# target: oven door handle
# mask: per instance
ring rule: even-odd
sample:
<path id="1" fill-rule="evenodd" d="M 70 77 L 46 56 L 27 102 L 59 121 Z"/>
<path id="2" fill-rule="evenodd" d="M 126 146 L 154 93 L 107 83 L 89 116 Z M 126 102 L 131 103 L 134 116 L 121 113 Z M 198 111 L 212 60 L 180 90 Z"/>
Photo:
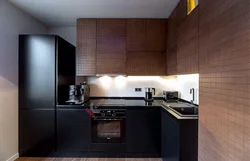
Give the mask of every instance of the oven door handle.
<path id="1" fill-rule="evenodd" d="M 116 119 L 104 119 L 98 118 L 94 118 L 95 121 L 119 121 L 124 120 L 120 118 Z"/>

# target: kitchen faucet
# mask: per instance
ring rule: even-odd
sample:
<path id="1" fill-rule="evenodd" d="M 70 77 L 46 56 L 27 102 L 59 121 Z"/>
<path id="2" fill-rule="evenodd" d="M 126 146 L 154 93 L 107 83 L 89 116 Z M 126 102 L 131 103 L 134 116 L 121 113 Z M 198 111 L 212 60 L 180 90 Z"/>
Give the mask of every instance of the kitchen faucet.
<path id="1" fill-rule="evenodd" d="M 195 89 L 193 88 L 190 89 L 190 94 L 192 94 L 192 98 L 191 103 L 194 104 L 195 98 Z"/>

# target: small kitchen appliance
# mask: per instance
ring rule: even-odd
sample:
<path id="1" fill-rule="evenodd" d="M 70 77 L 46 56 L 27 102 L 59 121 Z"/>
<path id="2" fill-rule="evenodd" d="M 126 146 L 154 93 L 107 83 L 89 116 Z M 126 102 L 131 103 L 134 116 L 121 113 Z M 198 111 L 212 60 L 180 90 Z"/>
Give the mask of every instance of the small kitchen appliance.
<path id="1" fill-rule="evenodd" d="M 155 99 L 153 97 L 155 94 L 155 88 L 147 88 L 149 87 L 145 88 L 145 101 L 150 102 L 151 102 Z"/>
<path id="2" fill-rule="evenodd" d="M 74 101 L 79 100 L 79 98 L 81 94 L 79 93 L 81 93 L 80 90 L 80 86 L 78 85 L 69 85 L 69 101 Z"/>
<path id="3" fill-rule="evenodd" d="M 177 91 L 163 91 L 163 97 L 164 101 L 169 102 L 178 102 L 179 98 L 179 96 L 178 98 L 179 92 Z"/>
<path id="4" fill-rule="evenodd" d="M 89 85 L 85 82 L 84 82 L 80 84 L 80 94 L 81 92 L 80 98 L 80 102 L 85 102 L 89 99 L 90 95 L 90 89 Z"/>
<path id="5" fill-rule="evenodd" d="M 85 82 L 78 85 L 70 85 L 69 88 L 69 101 L 68 99 L 67 103 L 74 104 L 81 104 L 85 102 L 89 99 L 90 93 L 90 89 L 89 85 Z"/>

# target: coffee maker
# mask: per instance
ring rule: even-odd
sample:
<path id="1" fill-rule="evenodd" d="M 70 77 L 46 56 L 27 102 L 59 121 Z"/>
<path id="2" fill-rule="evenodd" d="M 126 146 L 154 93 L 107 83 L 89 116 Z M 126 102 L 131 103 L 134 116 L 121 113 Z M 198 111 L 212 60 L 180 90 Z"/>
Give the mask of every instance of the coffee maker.
<path id="1" fill-rule="evenodd" d="M 178 102 L 179 100 L 179 96 L 178 98 L 179 92 L 177 91 L 163 91 L 163 97 L 164 101 L 169 102 Z"/>
<path id="2" fill-rule="evenodd" d="M 89 99 L 90 95 L 90 89 L 89 85 L 85 82 L 84 82 L 80 84 L 80 90 L 81 94 L 80 99 L 81 102 L 85 102 Z"/>
<path id="3" fill-rule="evenodd" d="M 69 100 L 65 103 L 74 104 L 81 104 L 85 102 L 89 99 L 90 93 L 90 89 L 89 85 L 85 82 L 78 85 L 70 85 L 69 88 Z"/>
<path id="4" fill-rule="evenodd" d="M 80 86 L 78 85 L 70 85 L 69 88 L 69 101 L 76 102 L 74 101 L 78 101 L 81 94 L 80 90 Z"/>
<path id="5" fill-rule="evenodd" d="M 155 94 L 155 88 L 147 88 L 149 87 L 145 88 L 145 101 L 150 102 L 151 102 L 155 99 L 153 97 Z"/>

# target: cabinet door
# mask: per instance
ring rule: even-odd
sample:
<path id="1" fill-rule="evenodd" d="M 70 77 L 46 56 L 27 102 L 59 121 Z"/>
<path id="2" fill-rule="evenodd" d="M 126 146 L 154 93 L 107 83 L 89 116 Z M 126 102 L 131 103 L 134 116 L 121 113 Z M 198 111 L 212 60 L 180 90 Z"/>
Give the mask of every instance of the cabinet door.
<path id="1" fill-rule="evenodd" d="M 167 49 L 170 49 L 176 46 L 177 40 L 176 41 L 177 35 L 177 23 L 175 19 L 176 11 L 175 9 L 170 16 L 168 20 L 167 27 Z"/>
<path id="2" fill-rule="evenodd" d="M 157 52 L 158 51 L 162 51 L 162 52 L 166 51 L 166 20 L 147 20 L 146 29 L 146 47 L 147 51 L 153 51 Z"/>
<path id="3" fill-rule="evenodd" d="M 58 45 L 57 54 L 57 87 L 56 94 L 57 104 L 65 104 L 65 100 L 68 100 L 69 98 L 69 85 L 75 84 L 76 68 L 76 62 L 75 47 L 66 41 L 59 37 L 57 37 L 57 47 Z"/>
<path id="4" fill-rule="evenodd" d="M 77 151 L 90 151 L 91 149 L 91 118 L 88 113 L 84 110 L 67 110 L 59 109 L 61 110 L 57 110 L 57 149 L 59 152 L 66 151 L 76 152 Z"/>
<path id="5" fill-rule="evenodd" d="M 177 31 L 177 73 L 180 74 L 185 74 L 198 73 L 198 8 L 194 9 L 191 14 L 178 26 Z"/>
<path id="6" fill-rule="evenodd" d="M 132 20 L 127 20 L 127 50 L 128 52 L 132 52 L 137 51 L 135 52 L 141 51 L 145 51 L 146 49 L 146 20 L 144 19 L 130 19 Z"/>
<path id="7" fill-rule="evenodd" d="M 76 64 L 76 72 L 77 76 L 92 76 L 96 75 L 96 20 L 86 19 L 78 19 L 77 22 L 77 45 Z"/>
<path id="8" fill-rule="evenodd" d="M 55 109 L 55 100 L 56 100 L 55 96 L 56 88 L 55 90 L 56 74 L 56 64 L 55 66 L 56 58 L 55 54 L 56 48 L 56 40 L 55 36 L 42 35 L 20 35 L 19 40 L 19 72 L 18 70 L 19 78 L 19 109 Z"/>
<path id="9" fill-rule="evenodd" d="M 179 123 L 168 115 L 166 112 L 167 111 L 162 110 L 162 117 L 161 115 L 162 121 L 162 155 L 163 161 L 179 161 L 179 153 L 180 155 L 179 148 Z"/>
<path id="10" fill-rule="evenodd" d="M 127 73 L 128 75 L 141 76 L 157 76 L 166 75 L 166 70 L 165 66 L 166 62 L 165 57 L 165 52 L 128 52 L 127 55 Z"/>
<path id="11" fill-rule="evenodd" d="M 177 12 L 176 9 L 175 9 L 170 16 L 168 20 L 167 29 L 167 50 L 166 55 L 167 61 L 166 66 L 167 64 L 167 74 L 169 75 L 173 75 L 177 74 L 177 23 L 176 16 Z"/>
<path id="12" fill-rule="evenodd" d="M 180 73 L 177 73 L 177 46 L 179 44 L 177 41 L 177 29 L 179 25 L 180 27 L 187 16 L 187 1 L 183 0 L 181 0 L 170 16 L 168 20 L 167 45 L 167 51 L 166 55 L 167 59 L 167 74 L 170 75 L 175 75 Z M 186 57 L 179 61 L 178 62 L 184 64 L 187 58 Z M 183 39 L 181 38 L 187 36 L 186 35 L 182 35 L 182 37 L 180 35 L 180 39 Z M 182 71 L 184 69 L 185 71 L 185 67 L 182 67 Z M 179 66 L 182 66 L 180 63 Z"/>
<path id="13" fill-rule="evenodd" d="M 177 74 L 177 46 L 170 48 L 168 48 L 167 55 L 167 74 L 169 75 L 173 75 Z"/>
<path id="14" fill-rule="evenodd" d="M 127 152 L 132 153 L 149 153 L 160 154 L 160 149 L 161 145 L 160 141 L 160 126 L 161 128 L 160 121 L 160 109 L 154 108 L 149 109 L 143 108 L 141 109 L 131 109 L 127 110 L 126 125 L 127 126 L 126 130 L 127 148 Z"/>
<path id="15" fill-rule="evenodd" d="M 126 74 L 126 20 L 110 19 L 111 20 L 105 19 L 107 20 L 98 20 L 97 23 L 97 74 Z"/>
<path id="16" fill-rule="evenodd" d="M 24 157 L 25 156 L 29 157 L 33 156 L 38 157 L 46 157 L 52 155 L 55 150 L 55 111 L 53 110 L 19 110 L 19 155 Z"/>

